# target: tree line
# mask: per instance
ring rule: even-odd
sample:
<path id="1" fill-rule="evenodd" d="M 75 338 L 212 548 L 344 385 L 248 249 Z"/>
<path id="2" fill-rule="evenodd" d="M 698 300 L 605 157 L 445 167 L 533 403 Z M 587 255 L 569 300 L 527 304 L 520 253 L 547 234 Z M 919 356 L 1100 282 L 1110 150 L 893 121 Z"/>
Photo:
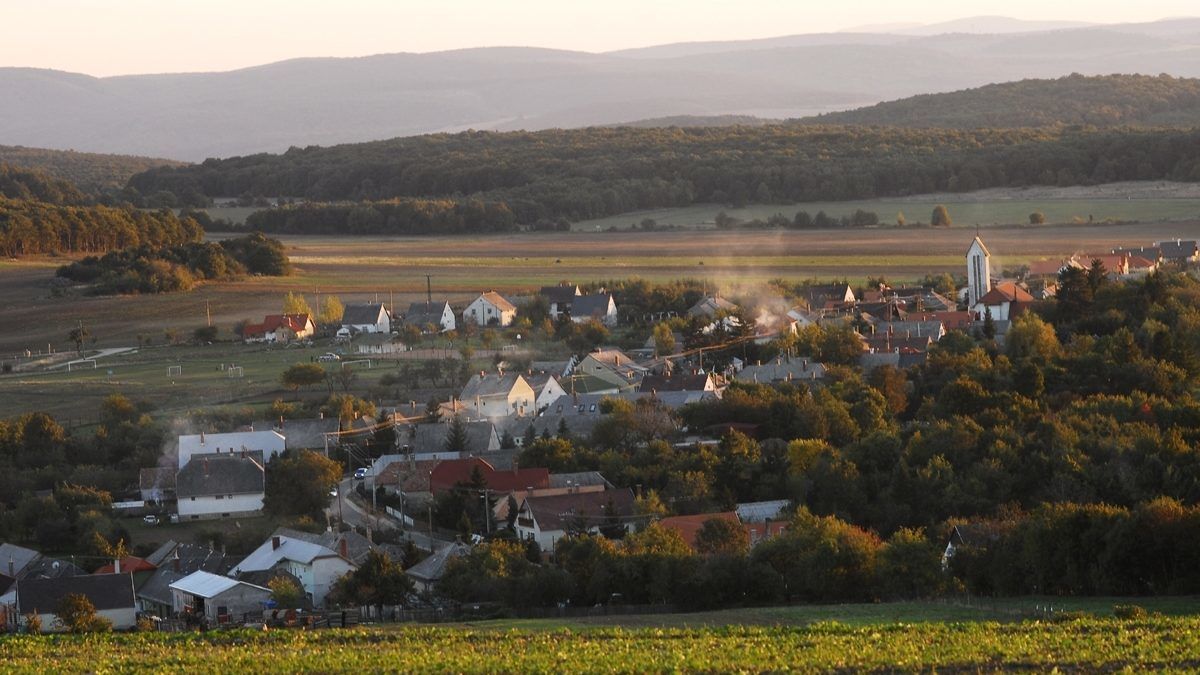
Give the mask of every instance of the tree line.
<path id="1" fill-rule="evenodd" d="M 170 193 L 197 206 L 218 195 L 244 194 L 294 197 L 315 202 L 376 202 L 394 199 L 473 199 L 508 209 L 517 224 L 596 218 L 642 209 L 713 203 L 734 205 L 858 199 L 1011 186 L 1091 184 L 1125 180 L 1200 180 L 1200 131 L 1072 128 L 955 130 L 817 126 L 783 124 L 749 127 L 640 129 L 600 128 L 530 132 L 441 134 L 331 147 L 292 148 L 286 153 L 209 160 L 193 166 L 155 168 L 130 178 L 130 194 Z M 360 216 L 378 227 L 388 227 L 386 214 Z M 348 223 L 354 207 L 334 206 L 340 220 Z"/>
<path id="2" fill-rule="evenodd" d="M 504 232 L 516 229 L 516 219 L 510 208 L 502 202 L 485 202 L 473 199 L 454 198 L 436 199 L 396 198 L 385 201 L 325 204 L 307 203 L 290 205 L 254 212 L 247 217 L 246 227 L 273 233 L 340 234 L 422 234 L 472 232 Z"/>
<path id="3" fill-rule="evenodd" d="M 149 212 L 126 207 L 88 206 L 70 206 L 38 201 L 0 199 L 0 254 L 11 257 L 63 253 L 94 253 L 139 246 L 159 247 L 180 245 L 200 241 L 204 230 L 195 219 L 187 216 L 180 217 L 168 210 Z"/>
<path id="4" fill-rule="evenodd" d="M 282 276 L 290 273 L 291 267 L 282 243 L 258 233 L 216 242 L 193 242 L 160 248 L 144 245 L 120 249 L 101 256 L 89 256 L 81 260 L 61 266 L 56 273 L 58 277 L 82 284 L 89 284 L 88 293 L 95 295 L 164 293 L 190 290 L 198 281 L 217 281 L 233 279 L 244 275 L 267 276 Z"/>

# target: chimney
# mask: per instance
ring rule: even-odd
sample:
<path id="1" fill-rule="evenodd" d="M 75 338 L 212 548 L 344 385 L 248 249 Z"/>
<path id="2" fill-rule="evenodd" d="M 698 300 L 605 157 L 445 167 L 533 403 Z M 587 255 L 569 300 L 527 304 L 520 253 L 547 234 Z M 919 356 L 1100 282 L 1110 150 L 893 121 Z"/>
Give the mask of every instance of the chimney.
<path id="1" fill-rule="evenodd" d="M 339 541 L 339 555 L 344 558 L 348 560 L 349 559 L 348 546 L 347 538 L 343 537 Z"/>
<path id="2" fill-rule="evenodd" d="M 281 545 L 281 538 L 278 536 L 272 536 L 271 540 L 272 546 L 272 550 L 277 550 Z"/>
<path id="3" fill-rule="evenodd" d="M 209 475 L 209 466 L 208 459 L 206 458 L 202 460 L 203 474 L 206 479 Z"/>
<path id="4" fill-rule="evenodd" d="M 15 564 L 14 560 L 11 555 L 8 564 L 8 576 L 15 578 Z"/>
<path id="5" fill-rule="evenodd" d="M 201 445 L 204 445 L 205 441 L 205 435 L 203 431 L 201 431 L 200 434 L 200 441 Z"/>
<path id="6" fill-rule="evenodd" d="M 173 571 L 177 573 L 180 572 L 181 565 L 179 556 L 178 547 L 176 547 L 173 558 L 172 563 L 172 567 Z"/>
<path id="7" fill-rule="evenodd" d="M 114 574 L 121 574 L 121 561 L 119 557 L 115 557 L 114 560 Z"/>

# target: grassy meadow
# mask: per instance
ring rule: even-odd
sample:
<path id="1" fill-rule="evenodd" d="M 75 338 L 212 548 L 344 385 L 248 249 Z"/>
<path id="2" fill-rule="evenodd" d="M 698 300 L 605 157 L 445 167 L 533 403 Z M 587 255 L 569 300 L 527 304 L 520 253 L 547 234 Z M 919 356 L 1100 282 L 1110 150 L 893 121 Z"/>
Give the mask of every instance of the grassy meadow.
<path id="1" fill-rule="evenodd" d="M 721 212 L 744 221 L 765 220 L 778 213 L 790 218 L 803 209 L 813 216 L 821 210 L 836 218 L 850 215 L 858 209 L 875 212 L 883 225 L 896 224 L 898 214 L 903 214 L 907 223 L 929 222 L 933 208 L 945 203 L 956 225 L 989 227 L 1028 224 L 1031 212 L 1042 211 L 1049 223 L 1124 222 L 1136 221 L 1143 222 L 1190 220 L 1200 218 L 1200 198 L 1190 197 L 1145 198 L 1101 197 L 988 198 L 1002 192 L 990 189 L 988 196 L 948 194 L 931 197 L 814 202 L 780 205 L 755 204 L 737 208 L 714 204 L 699 204 L 676 208 L 655 209 L 577 222 L 572 226 L 575 231 L 602 231 L 610 228 L 627 229 L 637 225 L 645 218 L 653 219 L 658 225 L 688 228 L 714 228 L 717 214 Z"/>

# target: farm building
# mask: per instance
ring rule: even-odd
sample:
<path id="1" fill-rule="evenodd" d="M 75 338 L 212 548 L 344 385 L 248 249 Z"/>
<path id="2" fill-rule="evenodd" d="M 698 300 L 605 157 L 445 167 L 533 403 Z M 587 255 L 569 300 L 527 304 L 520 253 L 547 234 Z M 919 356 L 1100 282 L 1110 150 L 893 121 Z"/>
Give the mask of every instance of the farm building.
<path id="1" fill-rule="evenodd" d="M 203 571 L 196 571 L 170 584 L 173 612 L 177 615 L 189 615 L 202 619 L 212 626 L 241 622 L 244 615 L 262 611 L 272 592 L 267 588 Z"/>

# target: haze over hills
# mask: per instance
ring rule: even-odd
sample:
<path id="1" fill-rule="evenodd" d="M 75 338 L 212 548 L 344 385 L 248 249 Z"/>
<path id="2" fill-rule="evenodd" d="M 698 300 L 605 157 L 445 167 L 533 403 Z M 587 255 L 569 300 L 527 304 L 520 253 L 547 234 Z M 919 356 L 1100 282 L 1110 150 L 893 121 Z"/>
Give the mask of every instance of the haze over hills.
<path id="1" fill-rule="evenodd" d="M 917 95 L 950 91 L 1025 78 L 1055 78 L 1075 72 L 1092 75 L 1121 72 L 1200 77 L 1200 18 L 1145 23 L 1012 32 L 1012 22 L 984 18 L 932 29 L 961 31 L 937 35 L 837 33 L 789 36 L 764 40 L 669 45 L 601 54 L 529 48 L 484 48 L 422 54 L 404 53 L 344 59 L 324 58 L 298 59 L 229 72 L 102 77 L 27 68 L 0 68 L 0 143 L 84 151 L 138 154 L 187 160 L 285 150 L 290 146 L 325 145 L 472 128 L 506 130 L 589 126 L 674 116 L 748 115 L 771 118 L 797 118 Z M 994 32 L 973 35 L 970 23 Z"/>
<path id="2" fill-rule="evenodd" d="M 1052 80 L 1025 80 L 942 94 L 926 94 L 849 111 L 831 113 L 801 120 L 808 123 L 850 125 L 880 125 L 928 128 L 1007 128 L 1064 125 L 1119 126 L 1200 126 L 1200 80 L 1148 75 L 1117 75 L 1094 77 L 1072 75 Z"/>
<path id="3" fill-rule="evenodd" d="M 67 181 L 83 191 L 93 193 L 120 190 L 132 175 L 154 167 L 179 165 L 183 163 L 174 160 L 124 155 L 85 153 L 72 151 L 0 145 L 0 164 L 40 171 L 51 177 Z"/>

